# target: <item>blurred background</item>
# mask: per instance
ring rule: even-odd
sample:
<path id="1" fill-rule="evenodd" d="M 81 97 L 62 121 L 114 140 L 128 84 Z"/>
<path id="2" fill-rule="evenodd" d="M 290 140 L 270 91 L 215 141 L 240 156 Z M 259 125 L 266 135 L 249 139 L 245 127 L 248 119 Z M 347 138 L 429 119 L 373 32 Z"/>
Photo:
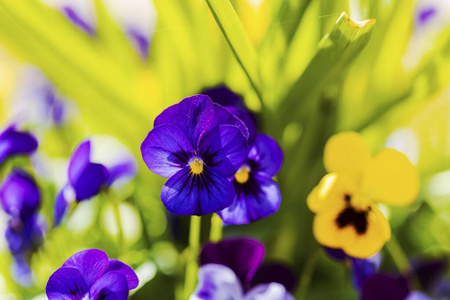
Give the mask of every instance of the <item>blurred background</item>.
<path id="1" fill-rule="evenodd" d="M 280 143 L 285 155 L 284 165 L 277 177 L 282 193 L 282 204 L 278 213 L 252 224 L 224 227 L 224 236 L 254 236 L 266 245 L 266 261 L 280 261 L 291 267 L 300 280 L 298 286 L 307 286 L 307 299 L 357 299 L 348 266 L 329 258 L 318 246 L 312 234 L 312 213 L 306 208 L 306 196 L 324 174 L 322 159 L 324 144 L 330 135 L 345 130 L 359 131 L 375 152 L 386 146 L 403 151 L 420 171 L 422 187 L 419 198 L 408 207 L 394 208 L 382 207 L 392 227 L 397 254 L 383 249 L 381 270 L 392 273 L 399 272 L 398 261 L 449 261 L 450 247 L 450 1 L 444 0 L 231 0 L 238 18 L 227 19 L 224 28 L 230 35 L 225 38 L 205 0 L 0 0 L 0 118 L 4 128 L 13 123 L 37 135 L 40 148 L 29 158 L 16 158 L 9 164 L 25 167 L 33 172 L 42 193 L 41 215 L 52 224 L 55 195 L 66 181 L 67 161 L 77 144 L 85 138 L 100 134 L 113 136 L 133 153 L 138 163 L 138 176 L 120 188 L 120 216 L 126 244 L 117 246 L 118 227 L 108 196 L 102 194 L 79 205 L 60 227 L 47 231 L 43 245 L 31 255 L 32 282 L 24 286 L 14 279 L 11 256 L 4 235 L 8 217 L 0 212 L 0 299 L 45 299 L 44 290 L 49 276 L 74 252 L 87 248 L 99 248 L 131 265 L 140 276 L 141 284 L 132 299 L 175 299 L 181 292 L 190 218 L 170 215 L 161 204 L 159 194 L 165 179 L 151 173 L 142 161 L 139 146 L 151 128 L 155 117 L 166 107 L 208 88 L 224 85 L 240 96 L 257 116 L 260 131 L 271 135 Z M 202 227 L 202 241 L 207 242 L 210 218 L 204 217 Z M 450 276 L 448 268 L 440 276 L 443 281 Z M 117 149 L 102 150 L 108 155 Z"/>

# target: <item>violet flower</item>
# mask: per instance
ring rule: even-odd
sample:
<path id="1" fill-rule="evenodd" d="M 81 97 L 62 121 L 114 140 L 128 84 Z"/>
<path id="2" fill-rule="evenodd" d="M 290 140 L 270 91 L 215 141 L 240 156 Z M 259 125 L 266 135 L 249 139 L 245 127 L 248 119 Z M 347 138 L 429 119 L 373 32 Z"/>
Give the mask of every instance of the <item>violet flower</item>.
<path id="1" fill-rule="evenodd" d="M 29 265 L 32 253 L 42 244 L 42 240 L 45 228 L 45 225 L 38 214 L 41 196 L 38 188 L 32 177 L 24 171 L 15 168 L 2 183 L 0 187 L 0 198 L 3 209 L 10 217 L 5 235 L 10 251 L 14 258 L 13 275 L 18 283 L 25 285 L 31 285 L 31 272 Z"/>
<path id="2" fill-rule="evenodd" d="M 243 122 L 235 117 L 221 106 L 212 102 L 210 98 L 205 95 L 197 95 L 188 98 L 166 109 L 155 119 L 153 128 L 143 142 L 141 146 L 142 157 L 150 170 L 159 175 L 169 179 L 164 186 L 161 192 L 161 198 L 164 205 L 171 213 L 186 215 L 203 215 L 221 210 L 229 206 L 233 201 L 235 194 L 233 185 L 229 180 L 243 163 L 247 152 L 247 146 L 246 139 L 248 132 Z"/>
<path id="3" fill-rule="evenodd" d="M 80 143 L 70 158 L 68 170 L 68 183 L 61 189 L 56 198 L 54 212 L 55 226 L 59 225 L 67 211 L 70 203 L 77 203 L 91 198 L 98 194 L 102 188 L 114 186 L 121 186 L 126 183 L 136 175 L 137 169 L 137 165 L 134 156 L 122 145 L 114 138 L 107 136 L 95 136 Z"/>
<path id="4" fill-rule="evenodd" d="M 124 300 L 128 299 L 129 291 L 134 289 L 139 285 L 139 280 L 132 268 L 120 261 L 113 259 L 109 259 L 106 253 L 100 250 L 94 249 L 79 252 L 70 257 L 63 265 L 50 276 L 46 288 L 46 293 L 49 300 L 60 300 L 64 299 L 79 300 L 83 300 L 87 299 L 92 300 Z"/>
<path id="5" fill-rule="evenodd" d="M 27 132 L 17 130 L 16 125 L 11 125 L 4 130 L 0 135 L 0 165 L 8 158 L 18 155 L 29 155 L 33 153 L 38 147 L 38 143 L 35 137 L 31 134 Z"/>
<path id="6" fill-rule="evenodd" d="M 204 299 L 202 300 L 217 299 L 242 300 L 260 299 L 285 300 L 294 299 L 289 292 L 294 286 L 295 279 L 292 274 L 285 268 L 281 268 L 275 265 L 268 266 L 263 269 L 259 269 L 265 253 L 265 248 L 259 241 L 245 238 L 224 240 L 216 244 L 209 243 L 203 248 L 200 258 L 199 282 L 194 293 L 190 298 L 191 300 Z"/>

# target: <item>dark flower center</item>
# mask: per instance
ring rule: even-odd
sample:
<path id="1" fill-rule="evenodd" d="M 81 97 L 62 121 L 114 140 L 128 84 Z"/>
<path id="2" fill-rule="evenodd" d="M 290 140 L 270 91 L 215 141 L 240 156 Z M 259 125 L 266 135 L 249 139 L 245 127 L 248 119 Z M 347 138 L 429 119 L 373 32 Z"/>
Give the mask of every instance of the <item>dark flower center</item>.
<path id="1" fill-rule="evenodd" d="M 340 229 L 344 228 L 348 226 L 353 226 L 358 234 L 361 235 L 365 234 L 367 230 L 368 224 L 367 215 L 370 210 L 370 206 L 367 210 L 361 211 L 362 210 L 357 210 L 350 205 L 351 196 L 347 194 L 343 197 L 348 206 L 343 210 L 339 214 L 335 221 L 337 225 Z"/>

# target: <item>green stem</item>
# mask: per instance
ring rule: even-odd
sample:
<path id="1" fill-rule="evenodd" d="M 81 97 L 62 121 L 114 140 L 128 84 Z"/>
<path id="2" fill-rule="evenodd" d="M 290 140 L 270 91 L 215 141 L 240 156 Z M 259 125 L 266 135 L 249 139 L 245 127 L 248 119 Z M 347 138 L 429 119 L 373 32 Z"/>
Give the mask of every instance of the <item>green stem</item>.
<path id="1" fill-rule="evenodd" d="M 118 232 L 117 233 L 117 243 L 119 254 L 120 255 L 124 253 L 125 251 L 125 242 L 121 219 L 120 208 L 120 203 L 119 199 L 115 196 L 114 192 L 109 190 L 107 193 L 112 203 L 112 208 Z"/>
<path id="2" fill-rule="evenodd" d="M 307 258 L 305 266 L 300 278 L 300 285 L 298 291 L 296 295 L 296 299 L 301 300 L 307 299 L 307 296 L 311 281 L 313 273 L 317 264 L 319 257 L 319 247 L 315 247 L 310 253 Z"/>
<path id="3" fill-rule="evenodd" d="M 189 243 L 188 259 L 187 261 L 185 274 L 184 299 L 188 299 L 193 292 L 194 292 L 197 281 L 198 263 L 198 257 L 200 246 L 201 217 L 195 216 L 191 216 L 190 224 Z"/>
<path id="4" fill-rule="evenodd" d="M 222 221 L 219 215 L 218 215 L 214 213 L 211 218 L 210 238 L 210 241 L 213 242 L 219 242 L 222 238 L 222 230 L 223 228 Z"/>

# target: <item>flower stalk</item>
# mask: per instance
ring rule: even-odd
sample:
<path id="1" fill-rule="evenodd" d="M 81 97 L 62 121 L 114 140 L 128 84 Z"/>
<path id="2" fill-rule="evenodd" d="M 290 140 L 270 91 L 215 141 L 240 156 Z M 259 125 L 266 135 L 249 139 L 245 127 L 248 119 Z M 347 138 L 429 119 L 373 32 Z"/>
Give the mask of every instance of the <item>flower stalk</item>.
<path id="1" fill-rule="evenodd" d="M 188 299 L 191 294 L 193 293 L 197 282 L 198 262 L 198 256 L 200 248 L 200 241 L 201 221 L 201 217 L 197 216 L 191 216 L 190 223 L 189 243 L 187 264 L 186 265 L 185 277 L 184 294 L 184 299 Z"/>
<path id="2" fill-rule="evenodd" d="M 213 242 L 219 242 L 222 238 L 223 224 L 221 219 L 218 214 L 213 214 L 211 218 L 210 238 L 210 241 Z"/>

